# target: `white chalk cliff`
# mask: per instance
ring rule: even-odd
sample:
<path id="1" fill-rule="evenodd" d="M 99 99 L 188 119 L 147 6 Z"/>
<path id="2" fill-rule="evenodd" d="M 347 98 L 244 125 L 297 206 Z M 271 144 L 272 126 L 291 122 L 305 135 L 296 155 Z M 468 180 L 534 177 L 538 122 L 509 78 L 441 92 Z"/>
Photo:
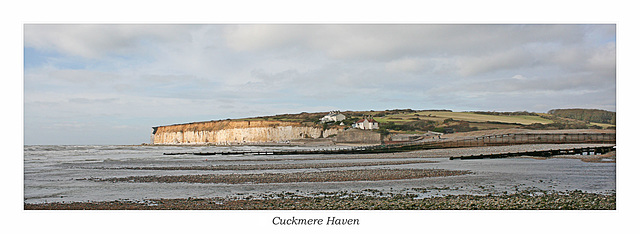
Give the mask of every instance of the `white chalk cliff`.
<path id="1" fill-rule="evenodd" d="M 154 131 L 152 137 L 153 144 L 214 144 L 218 145 L 227 144 L 240 144 L 270 142 L 281 142 L 291 140 L 310 138 L 323 138 L 329 136 L 334 135 L 343 130 L 342 128 L 330 128 L 326 129 L 310 124 L 305 124 L 296 122 L 274 121 L 254 121 L 224 120 L 222 121 L 216 121 L 182 124 L 154 127 Z"/>

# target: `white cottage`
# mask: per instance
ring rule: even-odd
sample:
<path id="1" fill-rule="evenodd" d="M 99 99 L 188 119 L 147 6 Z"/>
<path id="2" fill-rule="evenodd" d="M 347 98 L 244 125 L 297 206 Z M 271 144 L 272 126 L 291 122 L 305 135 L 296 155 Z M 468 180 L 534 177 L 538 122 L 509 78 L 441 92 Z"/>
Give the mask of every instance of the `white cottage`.
<path id="1" fill-rule="evenodd" d="M 358 128 L 366 130 L 377 129 L 379 129 L 378 122 L 373 119 L 364 118 L 364 119 L 359 120 L 355 123 L 354 123 L 352 127 L 354 128 Z"/>
<path id="2" fill-rule="evenodd" d="M 341 121 L 347 118 L 346 117 L 346 116 L 342 114 L 338 111 L 331 111 L 330 113 L 320 119 L 323 123 L 330 122 L 334 122 Z"/>

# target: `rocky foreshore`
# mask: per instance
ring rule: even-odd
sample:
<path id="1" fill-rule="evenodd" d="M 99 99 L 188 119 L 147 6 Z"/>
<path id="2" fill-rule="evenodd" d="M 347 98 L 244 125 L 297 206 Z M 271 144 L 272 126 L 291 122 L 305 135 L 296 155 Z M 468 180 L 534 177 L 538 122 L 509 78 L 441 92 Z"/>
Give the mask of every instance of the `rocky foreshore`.
<path id="1" fill-rule="evenodd" d="M 141 201 L 123 200 L 100 202 L 46 203 L 40 204 L 24 204 L 24 210 L 616 210 L 616 194 L 606 194 L 586 193 L 578 190 L 565 192 L 549 191 L 524 191 L 512 194 L 478 196 L 474 195 L 452 195 L 441 197 L 419 198 L 414 194 L 385 194 L 376 190 L 369 191 L 321 193 L 310 196 L 297 196 L 290 193 L 285 193 L 266 195 L 262 197 L 228 198 L 197 198 L 175 199 L 150 199 Z"/>
<path id="2" fill-rule="evenodd" d="M 264 170 L 287 169 L 299 169 L 322 168 L 351 167 L 376 166 L 397 165 L 425 163 L 436 163 L 436 161 L 420 160 L 405 160 L 403 161 L 384 161 L 362 162 L 332 163 L 314 163 L 292 164 L 291 163 L 285 164 L 247 164 L 225 165 L 194 166 L 154 166 L 132 167 L 102 168 L 97 169 L 107 169 L 111 170 L 115 169 L 136 170 Z"/>
<path id="3" fill-rule="evenodd" d="M 252 183 L 283 183 L 306 182 L 329 182 L 352 181 L 367 181 L 388 180 L 411 179 L 430 177 L 436 177 L 462 175 L 470 173 L 469 171 L 434 169 L 363 169 L 359 170 L 347 170 L 331 171 L 311 172 L 277 173 L 243 174 L 231 174 L 217 175 L 213 174 L 193 175 L 157 176 L 135 176 L 115 178 L 97 178 L 81 179 L 85 180 L 120 182 L 149 183 L 155 182 L 164 183 L 222 183 L 229 184 Z"/>

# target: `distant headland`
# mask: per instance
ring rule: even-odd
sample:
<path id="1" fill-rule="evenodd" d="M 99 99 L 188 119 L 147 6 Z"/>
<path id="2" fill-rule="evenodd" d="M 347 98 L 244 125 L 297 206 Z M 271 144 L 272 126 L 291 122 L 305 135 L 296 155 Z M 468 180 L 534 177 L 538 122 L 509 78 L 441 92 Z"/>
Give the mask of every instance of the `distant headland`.
<path id="1" fill-rule="evenodd" d="M 510 129 L 531 130 L 596 129 L 615 129 L 615 112 L 592 109 L 554 109 L 544 113 L 521 111 L 512 112 L 474 111 L 455 112 L 450 110 L 427 110 L 395 109 L 380 111 L 334 111 L 311 113 L 287 114 L 237 119 L 214 120 L 152 127 L 151 144 L 160 145 L 236 145 L 255 144 L 288 145 L 292 144 L 313 145 L 348 144 L 381 144 L 391 142 L 413 141 L 427 137 L 435 138 L 443 134 L 483 132 L 489 130 L 506 130 Z"/>

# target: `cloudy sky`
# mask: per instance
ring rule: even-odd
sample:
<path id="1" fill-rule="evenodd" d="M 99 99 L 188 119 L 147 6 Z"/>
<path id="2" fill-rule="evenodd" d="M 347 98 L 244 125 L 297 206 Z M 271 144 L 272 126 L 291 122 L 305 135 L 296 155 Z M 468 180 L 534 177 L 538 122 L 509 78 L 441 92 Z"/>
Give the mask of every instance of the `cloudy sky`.
<path id="1" fill-rule="evenodd" d="M 523 111 L 544 112 L 556 108 L 592 108 L 616 111 L 616 26 L 611 24 L 542 25 L 353 24 L 214 24 L 181 24 L 111 25 L 79 24 L 25 24 L 24 32 L 24 144 L 137 144 L 149 141 L 152 126 L 189 122 L 291 113 L 337 110 L 382 110 L 399 108 L 504 111 Z"/>

